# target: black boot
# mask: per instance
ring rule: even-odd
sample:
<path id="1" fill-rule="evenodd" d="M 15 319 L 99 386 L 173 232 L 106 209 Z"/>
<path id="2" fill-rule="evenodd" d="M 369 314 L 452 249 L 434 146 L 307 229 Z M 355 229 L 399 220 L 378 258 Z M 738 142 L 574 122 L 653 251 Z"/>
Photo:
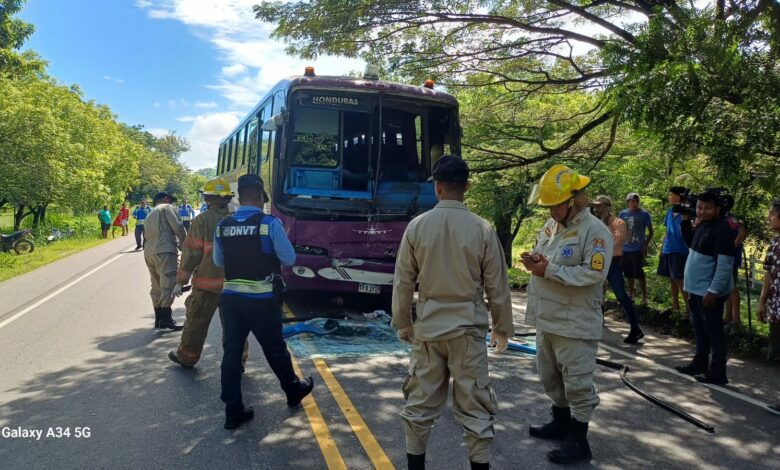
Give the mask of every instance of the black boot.
<path id="1" fill-rule="evenodd" d="M 471 461 L 470 462 L 471 470 L 489 470 L 490 468 L 490 464 L 488 463 L 478 463 Z"/>
<path id="2" fill-rule="evenodd" d="M 155 321 L 154 328 L 160 328 L 160 309 L 159 307 L 155 307 L 154 309 L 155 313 Z"/>
<path id="3" fill-rule="evenodd" d="M 311 393 L 313 386 L 313 378 L 309 376 L 298 381 L 289 391 L 285 390 L 287 397 L 287 405 L 291 408 L 297 407 L 304 398 Z"/>
<path id="4" fill-rule="evenodd" d="M 242 410 L 238 412 L 234 413 L 230 413 L 226 414 L 226 418 L 224 426 L 225 429 L 234 429 L 246 422 L 254 418 L 254 411 L 252 407 L 247 407 Z"/>
<path id="5" fill-rule="evenodd" d="M 571 419 L 570 408 L 559 408 L 553 405 L 551 409 L 552 421 L 543 425 L 533 425 L 529 426 L 529 434 L 534 437 L 542 439 L 564 439 L 569 433 Z"/>
<path id="6" fill-rule="evenodd" d="M 560 446 L 547 454 L 549 460 L 556 463 L 567 464 L 590 460 L 592 456 L 590 448 L 587 440 L 588 422 L 584 423 L 572 418 L 570 426 L 571 426 L 570 432 Z"/>
<path id="7" fill-rule="evenodd" d="M 726 375 L 726 362 L 718 363 L 713 362 L 708 370 L 702 375 L 698 375 L 695 377 L 699 382 L 720 385 L 725 385 L 729 382 Z"/>
<path id="8" fill-rule="evenodd" d="M 637 344 L 638 340 L 643 338 L 644 336 L 643 330 L 639 329 L 635 331 L 630 331 L 629 335 L 624 339 L 624 343 L 631 344 Z"/>
<path id="9" fill-rule="evenodd" d="M 183 325 L 178 325 L 172 317 L 172 309 L 169 307 L 160 307 L 160 317 L 159 328 L 169 329 L 173 331 L 179 331 L 183 329 Z"/>
<path id="10" fill-rule="evenodd" d="M 690 363 L 684 366 L 678 366 L 674 368 L 679 372 L 688 375 L 694 376 L 697 374 L 704 374 L 707 370 L 707 364 L 708 362 L 707 357 L 701 356 L 695 356 Z"/>
<path id="11" fill-rule="evenodd" d="M 413 454 L 407 453 L 407 464 L 408 470 L 425 470 L 425 454 Z"/>

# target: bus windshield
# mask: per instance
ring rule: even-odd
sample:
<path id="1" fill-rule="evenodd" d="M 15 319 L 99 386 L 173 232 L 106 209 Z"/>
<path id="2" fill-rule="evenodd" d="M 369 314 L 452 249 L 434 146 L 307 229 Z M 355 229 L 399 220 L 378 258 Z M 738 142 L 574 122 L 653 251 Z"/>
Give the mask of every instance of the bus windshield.
<path id="1" fill-rule="evenodd" d="M 287 149 L 282 157 L 284 193 L 277 203 L 290 209 L 324 210 L 357 214 L 376 213 L 406 217 L 430 208 L 436 203 L 432 183 L 428 181 L 433 164 L 442 155 L 457 152 L 458 123 L 456 105 L 426 99 L 374 94 L 342 93 L 306 89 L 293 93 L 290 103 L 289 137 Z"/>

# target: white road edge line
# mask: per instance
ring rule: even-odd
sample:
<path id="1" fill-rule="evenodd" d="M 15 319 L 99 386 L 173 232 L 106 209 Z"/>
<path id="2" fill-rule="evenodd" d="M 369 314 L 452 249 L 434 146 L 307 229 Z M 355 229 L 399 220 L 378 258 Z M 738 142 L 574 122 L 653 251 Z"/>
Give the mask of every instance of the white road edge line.
<path id="1" fill-rule="evenodd" d="M 774 414 L 778 413 L 769 408 L 769 404 L 753 398 L 723 387 L 711 384 L 701 383 L 691 376 L 683 374 L 674 369 L 664 366 L 644 357 L 634 355 L 613 347 L 600 343 L 600 346 L 608 351 L 642 362 L 649 364 L 653 367 L 667 372 L 709 388 L 746 402 L 764 409 L 764 410 Z"/>
<path id="2" fill-rule="evenodd" d="M 7 319 L 0 324 L 0 329 L 33 310 L 71 287 L 77 283 L 111 263 L 122 256 L 122 254 L 118 254 L 102 264 L 96 267 L 47 296 L 31 305 Z"/>

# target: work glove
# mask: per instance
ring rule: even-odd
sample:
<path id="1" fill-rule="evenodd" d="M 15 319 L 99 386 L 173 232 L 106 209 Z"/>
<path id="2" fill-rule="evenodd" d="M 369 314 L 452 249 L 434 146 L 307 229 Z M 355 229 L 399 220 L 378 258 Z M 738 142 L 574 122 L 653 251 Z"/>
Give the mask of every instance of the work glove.
<path id="1" fill-rule="evenodd" d="M 399 340 L 403 342 L 411 345 L 414 339 L 414 335 L 413 326 L 409 326 L 399 329 L 397 332 L 397 336 Z"/>
<path id="2" fill-rule="evenodd" d="M 173 298 L 181 296 L 183 293 L 183 287 L 180 283 L 176 283 L 172 291 L 171 297 Z"/>
<path id="3" fill-rule="evenodd" d="M 501 333 L 493 331 L 491 334 L 491 340 L 489 346 L 494 349 L 495 353 L 502 353 L 507 350 L 508 346 L 508 340 L 507 336 Z"/>

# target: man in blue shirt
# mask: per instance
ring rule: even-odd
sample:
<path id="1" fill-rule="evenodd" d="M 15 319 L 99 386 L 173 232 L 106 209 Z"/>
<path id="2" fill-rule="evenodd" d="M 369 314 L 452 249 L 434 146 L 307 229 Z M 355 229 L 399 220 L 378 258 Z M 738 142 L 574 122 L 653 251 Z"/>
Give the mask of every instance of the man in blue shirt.
<path id="1" fill-rule="evenodd" d="M 672 298 L 672 312 L 680 312 L 679 293 L 683 294 L 684 299 L 687 303 L 687 295 L 683 290 L 683 283 L 685 266 L 688 255 L 688 248 L 683 239 L 681 231 L 681 223 L 682 219 L 681 208 L 682 198 L 687 195 L 688 189 L 681 186 L 674 186 L 669 189 L 668 200 L 671 206 L 667 211 L 663 221 L 666 231 L 662 246 L 662 251 L 659 261 L 657 274 L 670 279 Z"/>
<path id="2" fill-rule="evenodd" d="M 696 208 L 696 225 L 695 229 L 684 214 L 681 227 L 684 240 L 690 248 L 688 259 L 685 267 L 684 290 L 689 294 L 689 306 L 696 342 L 695 354 L 693 359 L 688 365 L 676 367 L 678 371 L 689 375 L 704 374 L 696 377 L 699 381 L 721 385 L 729 383 L 726 374 L 727 348 L 722 322 L 724 306 L 734 285 L 732 273 L 735 252 L 734 235 L 720 213 L 724 202 L 718 192 L 709 190 L 699 195 Z"/>
<path id="3" fill-rule="evenodd" d="M 221 368 L 222 400 L 225 404 L 226 417 L 224 428 L 233 429 L 254 417 L 254 408 L 244 406 L 241 391 L 242 357 L 245 341 L 250 330 L 261 345 L 266 358 L 286 394 L 288 407 L 295 407 L 313 390 L 313 377 L 299 379 L 295 374 L 282 331 L 282 294 L 284 287 L 281 278 L 281 265 L 291 266 L 295 260 L 295 252 L 279 219 L 263 213 L 262 209 L 266 196 L 262 181 L 256 174 L 246 174 L 238 179 L 238 190 L 240 206 L 236 212 L 220 221 L 215 232 L 213 258 L 215 265 L 225 268 L 225 279 L 220 306 L 224 321 L 224 351 Z"/>
<path id="4" fill-rule="evenodd" d="M 625 221 L 627 233 L 627 239 L 624 243 L 622 260 L 624 273 L 628 281 L 629 297 L 632 301 L 635 297 L 635 279 L 639 280 L 642 291 L 642 305 L 648 305 L 646 279 L 643 267 L 643 261 L 647 254 L 647 249 L 654 235 L 651 217 L 648 212 L 639 207 L 641 197 L 633 191 L 626 196 L 627 209 L 620 212 L 619 217 Z"/>
<path id="5" fill-rule="evenodd" d="M 136 243 L 137 243 L 136 250 L 142 249 L 143 245 L 142 237 L 144 234 L 144 225 L 146 217 L 152 212 L 152 208 L 148 206 L 145 197 L 133 211 L 132 215 L 134 219 L 136 219 L 135 235 Z"/>
<path id="6" fill-rule="evenodd" d="M 183 225 L 188 232 L 190 228 L 191 221 L 196 215 L 193 207 L 188 203 L 187 199 L 183 197 L 182 202 L 177 208 L 177 212 L 183 223 Z"/>

